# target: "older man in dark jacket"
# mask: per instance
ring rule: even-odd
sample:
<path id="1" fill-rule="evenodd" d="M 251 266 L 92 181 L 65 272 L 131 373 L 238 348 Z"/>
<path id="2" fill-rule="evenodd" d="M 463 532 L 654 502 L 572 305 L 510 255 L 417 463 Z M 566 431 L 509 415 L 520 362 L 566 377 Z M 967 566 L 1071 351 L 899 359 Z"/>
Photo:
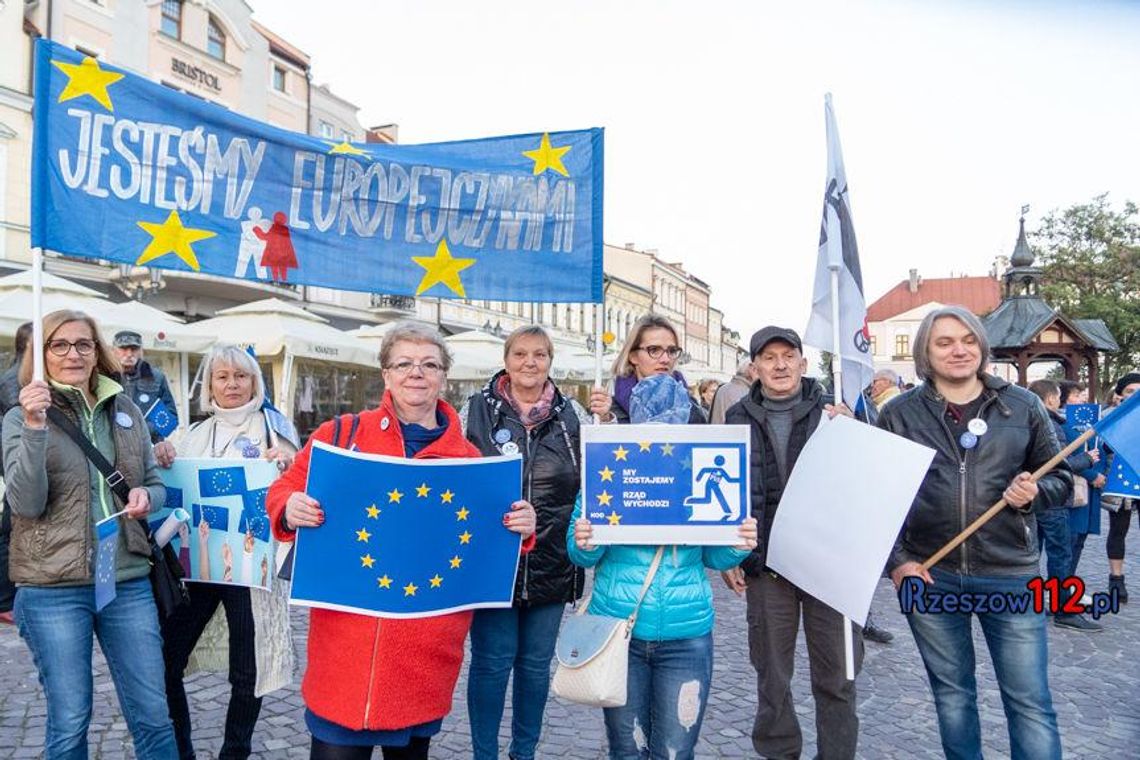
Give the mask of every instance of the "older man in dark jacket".
<path id="1" fill-rule="evenodd" d="M 981 758 L 981 727 L 977 706 L 972 616 L 976 615 L 985 635 L 1009 725 L 1011 753 L 1014 760 L 1060 760 L 1061 746 L 1047 675 L 1047 639 L 1044 615 L 1028 611 L 946 611 L 950 604 L 980 598 L 1027 599 L 1027 583 L 1038 575 L 1039 556 L 1034 513 L 1065 502 L 1071 490 L 1071 474 L 1064 462 L 1035 482 L 1030 474 L 1059 452 L 1060 446 L 1044 407 L 1032 393 L 983 372 L 990 351 L 981 322 L 964 307 L 951 306 L 932 311 L 922 322 L 913 341 L 916 372 L 926 383 L 892 400 L 882 411 L 878 426 L 936 450 L 935 457 L 913 503 L 887 564 L 894 583 L 908 585 L 900 599 L 922 602 L 906 614 L 927 671 L 936 704 L 943 749 L 948 758 Z M 928 572 L 921 564 L 1001 498 L 1008 505 Z M 944 604 L 941 614 L 930 609 L 938 600 Z"/>

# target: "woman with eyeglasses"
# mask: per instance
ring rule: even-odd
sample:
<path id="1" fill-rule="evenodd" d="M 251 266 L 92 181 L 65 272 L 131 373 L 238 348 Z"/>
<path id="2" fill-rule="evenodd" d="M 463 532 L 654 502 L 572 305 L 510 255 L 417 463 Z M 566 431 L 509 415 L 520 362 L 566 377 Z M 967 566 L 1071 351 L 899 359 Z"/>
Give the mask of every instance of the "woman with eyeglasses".
<path id="1" fill-rule="evenodd" d="M 308 665 L 302 684 L 306 723 L 312 735 L 310 760 L 367 760 L 378 744 L 386 760 L 421 760 L 427 757 L 431 737 L 438 732 L 450 707 L 472 618 L 470 610 L 415 619 L 387 619 L 323 609 L 310 610 Z M 361 452 L 420 459 L 481 457 L 481 452 L 464 438 L 457 412 L 441 397 L 452 358 L 445 342 L 432 329 L 413 323 L 398 323 L 386 336 L 379 351 L 385 390 L 379 408 L 341 419 L 344 432 L 333 442 L 334 421 L 319 426 L 284 475 L 271 486 L 266 502 L 275 534 L 280 541 L 294 541 L 298 528 L 321 529 L 324 507 L 304 493 L 313 440 L 355 448 Z M 522 499 L 504 507 L 503 528 L 526 537 L 524 552 L 534 545 L 535 511 L 529 502 Z"/>
<path id="2" fill-rule="evenodd" d="M 533 760 L 549 691 L 550 665 L 565 605 L 581 597 L 585 573 L 570 563 L 564 540 L 580 483 L 580 426 L 594 422 L 590 413 L 612 422 L 610 395 L 598 387 L 591 392 L 588 413 L 578 402 L 563 395 L 549 378 L 555 348 L 545 329 L 533 325 L 517 328 L 504 343 L 504 369 L 495 374 L 480 392 L 472 395 L 459 413 L 468 439 L 487 457 L 516 452 L 523 456 L 523 494 L 534 506 L 537 515 L 536 548 L 519 561 L 512 608 L 476 610 L 471 632 L 472 657 L 467 687 L 467 703 L 475 760 L 494 760 L 499 757 L 499 731 L 505 704 L 508 680 L 513 676 L 512 720 L 509 756 L 514 760 Z"/>
<path id="3" fill-rule="evenodd" d="M 92 711 L 92 638 L 97 637 L 109 666 L 137 758 L 171 760 L 178 757 L 163 684 L 162 638 L 149 577 L 150 546 L 140 519 L 163 506 L 165 494 L 143 415 L 111 377 L 119 368 L 92 318 L 80 311 L 60 310 L 43 317 L 44 345 L 27 344 L 21 364 L 19 404 L 4 416 L 2 437 L 7 489 L 6 499 L 12 518 L 9 574 L 18 587 L 14 610 L 15 621 L 34 658 L 47 703 L 44 756 L 49 759 L 87 757 L 87 733 Z M 47 415 L 50 408 L 66 417 L 92 445 L 112 463 L 130 487 L 128 502 L 121 503 L 77 442 Z M 113 557 L 114 597 L 96 604 L 96 523 L 113 520 L 117 528 Z M 33 380 L 33 351 L 43 351 L 45 380 Z"/>
<path id="4" fill-rule="evenodd" d="M 634 324 L 613 366 L 614 382 L 613 409 L 617 422 L 625 424 L 630 420 L 630 397 L 636 384 L 645 378 L 657 375 L 670 375 L 687 388 L 683 375 L 674 368 L 682 352 L 677 331 L 666 318 L 651 314 L 638 319 Z M 693 424 L 706 423 L 708 420 L 698 401 L 691 399 L 688 423 Z"/>

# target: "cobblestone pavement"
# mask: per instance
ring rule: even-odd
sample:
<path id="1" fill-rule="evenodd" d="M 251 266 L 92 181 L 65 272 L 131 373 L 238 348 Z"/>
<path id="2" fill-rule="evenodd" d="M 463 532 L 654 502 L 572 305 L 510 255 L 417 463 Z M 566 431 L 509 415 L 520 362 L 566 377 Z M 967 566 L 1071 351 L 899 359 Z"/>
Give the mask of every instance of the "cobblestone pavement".
<path id="1" fill-rule="evenodd" d="M 1049 627 L 1052 688 L 1067 758 L 1135 758 L 1140 741 L 1140 599 L 1105 621 L 1105 632 L 1092 635 Z M 868 642 L 865 666 L 858 679 L 860 730 L 859 757 L 874 759 L 941 757 L 933 704 L 917 650 L 887 581 L 880 583 L 875 602 L 876 621 L 897 636 L 889 647 Z M 755 703 L 755 677 L 748 661 L 743 602 L 725 589 L 717 577 L 714 582 L 718 615 L 714 684 L 697 754 L 700 758 L 754 758 L 749 736 Z M 4 625 L 0 634 L 0 758 L 39 757 L 41 753 L 46 708 L 27 649 L 12 628 Z M 593 760 L 605 757 L 605 742 L 600 711 L 551 700 L 538 756 Z M 307 758 L 308 743 L 297 686 L 267 697 L 253 744 L 256 758 Z M 90 735 L 93 758 L 133 758 L 130 742 L 104 661 L 96 654 L 94 715 Z M 219 748 L 229 687 L 222 676 L 199 674 L 188 679 L 199 758 L 214 758 Z M 1009 745 L 1000 698 L 980 632 L 975 625 L 982 725 L 987 758 L 1009 757 Z M 469 732 L 466 718 L 464 673 L 456 690 L 454 710 L 432 746 L 432 758 L 469 758 Z M 793 688 L 805 738 L 805 758 L 814 755 L 813 705 L 808 684 L 806 650 L 800 637 Z M 1107 576 L 1103 536 L 1091 536 L 1080 567 L 1091 591 L 1103 589 Z M 297 652 L 304 654 L 305 612 L 294 612 Z M 1125 565 L 1140 595 L 1140 562 L 1130 558 Z M 509 707 L 503 725 L 509 727 Z"/>

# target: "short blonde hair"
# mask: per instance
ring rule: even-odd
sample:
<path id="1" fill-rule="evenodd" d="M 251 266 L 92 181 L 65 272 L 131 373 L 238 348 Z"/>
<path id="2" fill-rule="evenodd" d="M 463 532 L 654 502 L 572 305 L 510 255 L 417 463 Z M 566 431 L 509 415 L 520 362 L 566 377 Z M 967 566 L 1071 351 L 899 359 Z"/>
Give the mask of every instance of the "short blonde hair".
<path id="1" fill-rule="evenodd" d="M 110 377 L 121 372 L 121 365 L 106 344 L 94 319 L 84 312 L 76 310 L 57 310 L 43 316 L 43 346 L 36 347 L 33 340 L 29 339 L 25 348 L 18 376 L 19 386 L 24 386 L 31 381 L 33 375 L 34 359 L 33 351 L 38 350 L 44 352 L 46 374 L 46 360 L 47 344 L 58 329 L 69 322 L 83 322 L 90 328 L 95 345 L 96 364 L 89 379 L 89 390 L 94 393 L 97 387 L 99 374 Z"/>
<path id="2" fill-rule="evenodd" d="M 554 352 L 554 348 L 553 343 L 549 335 L 544 328 L 538 325 L 527 325 L 515 329 L 506 337 L 504 345 L 504 360 L 508 357 L 513 344 L 518 340 L 525 337 L 537 337 L 544 341 L 550 357 L 553 358 Z"/>
<path id="3" fill-rule="evenodd" d="M 409 321 L 404 321 L 396 324 L 388 331 L 382 341 L 380 351 L 380 365 L 382 369 L 388 368 L 390 356 L 394 346 L 399 342 L 430 343 L 436 346 L 440 352 L 443 368 L 445 373 L 450 370 L 453 360 L 449 347 L 437 331 L 423 324 Z"/>
<path id="4" fill-rule="evenodd" d="M 211 377 L 216 365 L 229 366 L 245 372 L 253 377 L 254 385 L 253 398 L 265 399 L 265 386 L 260 367 L 253 356 L 246 350 L 234 344 L 216 344 L 203 359 L 201 372 L 202 384 L 199 394 L 199 403 L 201 411 L 208 414 L 214 412 Z"/>

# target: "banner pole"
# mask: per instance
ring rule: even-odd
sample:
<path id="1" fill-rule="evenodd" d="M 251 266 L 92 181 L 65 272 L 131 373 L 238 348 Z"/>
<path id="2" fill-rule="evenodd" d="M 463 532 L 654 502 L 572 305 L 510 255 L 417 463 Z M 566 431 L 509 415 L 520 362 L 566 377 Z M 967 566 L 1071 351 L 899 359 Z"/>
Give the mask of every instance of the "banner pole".
<path id="1" fill-rule="evenodd" d="M 844 403 L 842 380 L 842 359 L 839 293 L 839 266 L 833 263 L 829 264 L 830 280 L 833 340 L 832 339 L 833 351 L 831 363 L 833 390 L 833 397 L 837 405 Z M 843 623 L 844 657 L 847 680 L 853 681 L 855 677 L 854 649 L 852 621 L 844 615 Z"/>
<path id="2" fill-rule="evenodd" d="M 603 340 L 604 331 L 602 323 L 603 308 L 603 304 L 599 303 L 594 303 L 594 331 L 595 335 L 594 352 L 595 373 L 594 376 L 594 386 L 599 388 L 602 387 L 603 359 L 603 353 L 604 349 Z M 600 416 L 595 413 L 594 418 L 595 424 L 600 423 Z"/>
<path id="3" fill-rule="evenodd" d="M 44 377 L 44 359 L 43 350 L 44 346 L 43 323 L 43 280 L 42 276 L 43 258 L 42 248 L 37 247 L 32 249 L 32 314 L 33 336 L 32 346 L 33 368 L 33 379 L 42 381 Z"/>

